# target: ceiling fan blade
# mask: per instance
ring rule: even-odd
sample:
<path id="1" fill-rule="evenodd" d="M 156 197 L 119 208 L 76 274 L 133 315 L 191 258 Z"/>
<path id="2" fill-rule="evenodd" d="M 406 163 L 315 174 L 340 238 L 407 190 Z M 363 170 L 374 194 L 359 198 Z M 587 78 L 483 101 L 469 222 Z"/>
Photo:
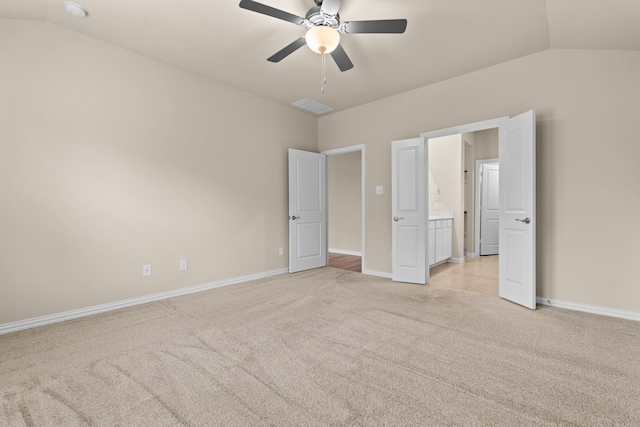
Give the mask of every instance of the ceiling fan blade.
<path id="1" fill-rule="evenodd" d="M 393 19 L 391 20 L 356 21 L 346 22 L 344 24 L 346 32 L 351 34 L 362 33 L 404 33 L 407 25 L 407 19 Z"/>
<path id="2" fill-rule="evenodd" d="M 344 50 L 339 43 L 335 50 L 331 52 L 331 55 L 341 71 L 346 71 L 353 68 L 353 64 Z"/>
<path id="3" fill-rule="evenodd" d="M 306 41 L 304 37 L 301 37 L 290 44 L 266 60 L 277 63 L 306 44 Z"/>
<path id="4" fill-rule="evenodd" d="M 241 0 L 239 6 L 242 8 L 270 16 L 300 25 L 304 22 L 303 18 L 289 13 L 266 5 L 250 0 Z"/>
<path id="5" fill-rule="evenodd" d="M 321 7 L 321 11 L 326 14 L 329 15 L 333 16 L 337 14 L 341 5 L 342 1 L 343 0 L 323 0 L 322 3 Z"/>

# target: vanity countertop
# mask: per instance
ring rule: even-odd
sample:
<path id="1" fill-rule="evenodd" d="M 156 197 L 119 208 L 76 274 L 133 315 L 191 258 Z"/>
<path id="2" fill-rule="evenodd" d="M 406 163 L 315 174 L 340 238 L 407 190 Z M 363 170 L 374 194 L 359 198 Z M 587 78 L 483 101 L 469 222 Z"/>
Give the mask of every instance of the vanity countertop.
<path id="1" fill-rule="evenodd" d="M 429 215 L 429 220 L 449 219 L 453 219 L 455 217 L 454 216 L 453 212 L 430 212 Z"/>

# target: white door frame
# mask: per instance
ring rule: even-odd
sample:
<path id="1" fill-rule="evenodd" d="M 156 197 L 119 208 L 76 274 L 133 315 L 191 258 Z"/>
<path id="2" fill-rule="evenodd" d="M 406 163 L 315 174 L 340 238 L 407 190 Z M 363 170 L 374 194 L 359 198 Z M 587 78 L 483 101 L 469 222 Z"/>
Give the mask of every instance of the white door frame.
<path id="1" fill-rule="evenodd" d="M 362 228 L 361 233 L 361 272 L 364 274 L 369 274 L 373 275 L 373 272 L 369 272 L 365 267 L 366 241 L 365 225 L 366 215 L 365 216 L 366 211 L 365 198 L 366 190 L 365 179 L 366 173 L 365 150 L 365 144 L 360 144 L 356 145 L 350 146 L 340 148 L 322 151 L 321 153 L 330 156 L 350 153 L 353 152 L 361 152 L 361 224 Z M 332 225 L 328 224 L 328 228 Z"/>
<path id="2" fill-rule="evenodd" d="M 420 136 L 425 138 L 426 142 L 426 148 L 428 151 L 429 144 L 429 140 L 432 139 L 441 137 L 474 132 L 496 128 L 498 128 L 501 122 L 509 120 L 510 116 L 504 116 L 496 118 L 452 127 L 431 131 L 421 133 Z M 426 173 L 427 179 L 426 188 L 429 188 L 429 166 L 427 163 L 426 168 Z M 479 254 L 479 248 L 474 253 L 477 257 Z M 459 221 L 463 221 L 463 219 L 453 219 Z M 477 224 L 475 232 L 477 233 L 478 229 Z M 474 212 L 477 217 L 479 212 Z M 477 245 L 477 238 L 474 244 Z M 427 253 L 427 260 L 428 258 L 428 251 Z"/>
<path id="3" fill-rule="evenodd" d="M 439 130 L 421 133 L 420 136 L 425 138 L 427 146 L 430 138 L 435 138 L 439 137 L 478 131 L 496 128 L 500 128 L 502 124 L 511 119 L 509 116 L 499 118 L 457 126 Z M 501 136 L 499 139 L 499 149 L 502 158 L 502 153 L 505 148 L 505 139 Z M 428 168 L 428 163 L 426 166 L 427 181 L 429 177 Z M 535 288 L 534 291 L 534 306 L 529 308 L 535 309 Z M 503 166 L 499 160 L 500 169 L 503 169 Z M 535 276 L 535 264 L 534 266 L 534 278 Z M 535 122 L 534 124 L 534 133 L 535 131 Z M 527 305 L 519 303 L 519 304 L 527 306 Z M 535 198 L 534 200 L 534 207 L 535 205 Z M 505 298 L 502 294 L 501 297 Z M 500 190 L 502 193 L 503 189 Z"/>
<path id="4" fill-rule="evenodd" d="M 509 115 L 498 118 L 482 121 L 452 127 L 433 131 L 423 132 L 419 136 L 429 139 L 453 135 L 473 132 L 495 128 L 498 128 L 501 122 L 510 119 Z"/>
<path id="5" fill-rule="evenodd" d="M 481 187 L 478 185 L 480 181 L 480 174 L 482 165 L 487 164 L 491 164 L 495 163 L 499 164 L 499 160 L 497 157 L 492 159 L 484 159 L 476 161 L 475 181 L 474 186 L 475 197 L 474 218 L 474 253 L 476 256 L 480 256 L 480 203 Z"/>

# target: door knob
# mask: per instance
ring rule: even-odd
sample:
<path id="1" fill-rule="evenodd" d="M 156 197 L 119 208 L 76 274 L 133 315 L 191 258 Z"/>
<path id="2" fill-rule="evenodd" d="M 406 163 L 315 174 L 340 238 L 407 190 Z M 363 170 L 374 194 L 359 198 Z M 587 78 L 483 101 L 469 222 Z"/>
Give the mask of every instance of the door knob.
<path id="1" fill-rule="evenodd" d="M 394 217 L 393 220 L 397 222 L 397 221 L 402 220 L 405 218 Z"/>
<path id="2" fill-rule="evenodd" d="M 528 218 L 522 219 L 516 219 L 516 221 L 518 221 L 522 222 L 526 224 L 530 224 L 531 221 L 530 218 L 526 217 Z"/>
<path id="3" fill-rule="evenodd" d="M 297 216 L 293 215 L 295 216 L 291 216 L 290 219 L 292 220 L 296 220 L 302 218 Z"/>

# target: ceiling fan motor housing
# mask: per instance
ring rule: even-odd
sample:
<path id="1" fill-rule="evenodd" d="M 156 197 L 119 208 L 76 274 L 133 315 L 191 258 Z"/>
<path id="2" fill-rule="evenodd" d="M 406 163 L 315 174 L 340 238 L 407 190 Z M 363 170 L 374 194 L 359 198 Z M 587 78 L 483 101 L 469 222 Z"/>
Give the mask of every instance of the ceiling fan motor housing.
<path id="1" fill-rule="evenodd" d="M 335 29 L 338 29 L 340 25 L 340 21 L 339 14 L 333 15 L 328 15 L 322 12 L 320 6 L 310 8 L 305 17 L 305 23 L 309 29 L 310 28 L 322 25 L 331 27 Z"/>

